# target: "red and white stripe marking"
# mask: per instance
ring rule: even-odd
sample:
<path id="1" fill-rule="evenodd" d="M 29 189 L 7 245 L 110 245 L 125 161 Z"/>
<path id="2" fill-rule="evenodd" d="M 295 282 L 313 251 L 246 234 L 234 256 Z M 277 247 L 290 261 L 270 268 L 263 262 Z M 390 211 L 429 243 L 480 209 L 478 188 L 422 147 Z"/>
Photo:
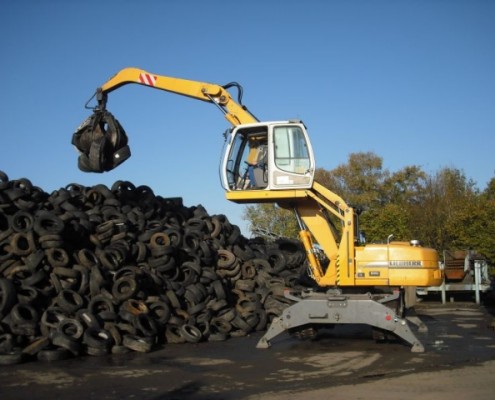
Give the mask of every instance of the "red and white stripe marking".
<path id="1" fill-rule="evenodd" d="M 148 73 L 141 73 L 139 77 L 140 84 L 141 83 L 150 86 L 155 86 L 157 77 Z"/>

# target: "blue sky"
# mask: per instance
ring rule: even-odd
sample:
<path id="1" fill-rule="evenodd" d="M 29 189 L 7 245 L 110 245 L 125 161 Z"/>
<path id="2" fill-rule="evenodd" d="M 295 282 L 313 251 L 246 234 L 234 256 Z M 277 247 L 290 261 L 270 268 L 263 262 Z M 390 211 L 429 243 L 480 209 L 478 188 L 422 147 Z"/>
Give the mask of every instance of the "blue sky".
<path id="1" fill-rule="evenodd" d="M 236 80 L 244 86 L 244 102 L 260 120 L 302 119 L 308 127 L 318 166 L 329 170 L 346 161 L 351 152 L 372 151 L 384 159 L 384 167 L 394 172 L 408 165 L 419 165 L 430 174 L 445 166 L 459 168 L 482 189 L 495 174 L 495 1 L 487 0 L 360 0 L 337 1 L 327 0 L 255 0 L 247 1 L 209 0 L 0 0 L 0 73 L 3 78 L 0 93 L 0 168 L 14 180 L 25 176 L 48 193 L 75 181 L 88 186 L 100 183 L 110 185 L 120 179 L 151 186 L 155 193 L 165 197 L 183 196 L 185 206 L 204 205 L 210 214 L 224 213 L 248 235 L 242 216 L 243 207 L 226 201 L 217 175 L 224 131 L 229 125 L 216 108 L 210 104 L 131 84 L 110 94 L 108 109 L 119 119 L 129 136 L 133 156 L 113 172 L 89 175 L 77 169 L 77 154 L 69 142 L 76 127 L 91 113 L 83 107 L 96 88 L 125 66 L 140 67 L 153 73 L 221 84 Z"/>

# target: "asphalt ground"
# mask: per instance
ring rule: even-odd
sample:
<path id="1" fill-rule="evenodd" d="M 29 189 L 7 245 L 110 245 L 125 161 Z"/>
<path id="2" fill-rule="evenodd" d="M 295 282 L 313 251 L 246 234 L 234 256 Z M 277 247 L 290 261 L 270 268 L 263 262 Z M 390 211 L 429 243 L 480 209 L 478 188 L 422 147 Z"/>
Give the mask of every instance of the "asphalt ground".
<path id="1" fill-rule="evenodd" d="M 426 348 L 424 353 L 412 353 L 409 346 L 401 342 L 376 343 L 371 336 L 371 329 L 366 326 L 343 326 L 320 331 L 316 339 L 303 341 L 284 334 L 274 339 L 270 349 L 257 349 L 256 345 L 262 333 L 220 342 L 167 345 L 146 354 L 136 352 L 98 357 L 87 356 L 52 362 L 35 361 L 0 367 L 0 399 L 132 399 L 297 399 L 301 398 L 364 399 L 434 399 L 491 398 L 484 395 L 495 393 L 495 347 L 494 312 L 492 307 L 478 306 L 472 301 L 455 302 L 442 305 L 437 298 L 419 303 L 414 310 L 428 328 L 428 333 L 416 333 Z"/>

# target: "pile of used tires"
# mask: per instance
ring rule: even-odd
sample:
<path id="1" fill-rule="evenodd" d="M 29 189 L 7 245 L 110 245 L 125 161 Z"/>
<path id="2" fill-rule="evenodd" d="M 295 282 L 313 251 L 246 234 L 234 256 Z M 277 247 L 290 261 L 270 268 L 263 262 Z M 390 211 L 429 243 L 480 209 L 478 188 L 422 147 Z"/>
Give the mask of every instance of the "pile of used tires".
<path id="1" fill-rule="evenodd" d="M 72 184 L 48 194 L 25 179 L 9 180 L 8 176 L 0 171 L 0 364 L 9 364 L 27 360 L 52 360 L 81 355 L 100 355 L 132 351 L 147 352 L 163 344 L 222 340 L 266 329 L 271 320 L 288 305 L 283 293 L 284 288 L 296 286 L 306 256 L 298 243 L 287 239 L 268 244 L 260 239 L 246 239 L 224 215 L 209 215 L 202 206 L 185 207 L 180 199 L 163 199 L 146 186 L 136 186 L 127 181 L 118 181 L 110 189 L 104 185 L 86 186 Z"/>

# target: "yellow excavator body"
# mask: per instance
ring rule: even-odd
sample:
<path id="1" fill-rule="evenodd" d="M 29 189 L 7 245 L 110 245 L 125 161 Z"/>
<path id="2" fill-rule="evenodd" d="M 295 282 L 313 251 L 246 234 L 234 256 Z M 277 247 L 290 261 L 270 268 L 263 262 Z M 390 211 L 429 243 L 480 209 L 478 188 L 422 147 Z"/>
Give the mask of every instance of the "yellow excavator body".
<path id="1" fill-rule="evenodd" d="M 320 287 L 385 286 L 435 286 L 441 283 L 442 275 L 436 250 L 421 247 L 415 242 L 393 242 L 385 244 L 363 244 L 358 241 L 354 210 L 337 194 L 314 180 L 315 162 L 311 144 L 304 124 L 300 121 L 259 122 L 241 102 L 242 88 L 234 82 L 222 86 L 209 83 L 159 75 L 137 68 L 125 68 L 117 73 L 95 91 L 98 104 L 94 109 L 94 116 L 83 123 L 73 135 L 73 143 L 80 151 L 79 167 L 85 171 L 101 172 L 112 169 L 130 157 L 126 134 L 120 124 L 106 110 L 108 94 L 126 84 L 133 83 L 185 96 L 213 104 L 220 109 L 233 127 L 226 136 L 225 150 L 220 172 L 227 199 L 237 203 L 257 203 L 270 202 L 295 212 L 300 226 L 300 238 L 307 252 L 310 274 Z M 237 87 L 239 94 L 238 102 L 234 100 L 227 89 Z M 317 255 L 316 248 L 321 248 L 327 259 L 324 263 Z"/>

